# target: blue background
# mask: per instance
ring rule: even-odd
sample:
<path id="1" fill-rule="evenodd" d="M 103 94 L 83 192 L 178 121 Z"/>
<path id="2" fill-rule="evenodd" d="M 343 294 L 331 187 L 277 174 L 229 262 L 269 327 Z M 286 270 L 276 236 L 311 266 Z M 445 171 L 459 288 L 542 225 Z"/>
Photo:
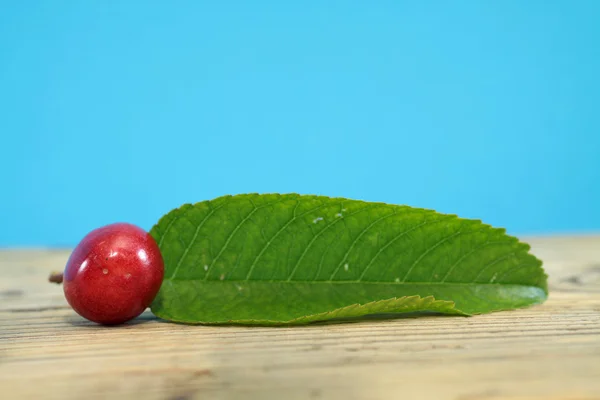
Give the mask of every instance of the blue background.
<path id="1" fill-rule="evenodd" d="M 164 213 L 181 204 L 242 192 L 289 192 L 312 193 L 420 206 L 480 219 L 518 234 L 600 230 L 600 1 L 324 1 L 305 2 L 3 1 L 0 14 L 0 222 L 0 246 L 64 246 L 76 244 L 89 230 L 114 221 L 131 221 L 147 229 Z"/>

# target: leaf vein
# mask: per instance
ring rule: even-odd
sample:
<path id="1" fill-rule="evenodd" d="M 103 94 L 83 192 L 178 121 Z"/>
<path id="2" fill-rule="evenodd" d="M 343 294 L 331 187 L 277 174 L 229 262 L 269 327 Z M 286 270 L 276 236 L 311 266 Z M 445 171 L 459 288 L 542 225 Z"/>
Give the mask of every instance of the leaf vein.
<path id="1" fill-rule="evenodd" d="M 192 246 L 194 245 L 201 228 L 214 212 L 224 206 L 227 202 L 214 209 L 209 205 L 210 211 L 196 228 L 195 232 L 191 241 L 186 247 L 175 268 L 171 277 L 175 277 L 180 267 L 187 255 Z"/>
<path id="2" fill-rule="evenodd" d="M 283 202 L 285 199 L 280 198 L 278 201 L 267 203 L 259 207 L 256 206 L 253 201 L 249 198 L 250 203 L 254 206 L 253 210 L 241 221 L 237 225 L 227 238 L 224 244 L 217 255 L 210 264 L 208 269 L 203 280 L 207 280 L 209 274 L 216 262 L 223 253 L 227 247 L 233 237 L 243 224 L 251 218 L 254 213 L 260 209 Z"/>
<path id="3" fill-rule="evenodd" d="M 332 246 L 330 245 L 326 247 L 321 256 L 318 268 L 317 267 L 316 273 L 314 279 L 316 280 L 320 273 L 321 272 L 324 261 L 325 258 Z M 344 230 L 340 230 L 340 231 L 334 238 L 331 243 L 335 243 L 344 232 Z"/>
<path id="4" fill-rule="evenodd" d="M 296 263 L 287 280 L 289 282 L 292 278 L 301 262 L 308 251 L 317 238 L 332 226 L 336 224 L 343 219 L 343 218 L 339 218 L 334 220 L 324 227 L 323 229 L 313 236 L 312 240 L 308 244 L 305 249 Z M 365 210 L 371 209 L 376 206 L 372 205 L 371 206 L 367 206 L 360 209 L 350 214 L 344 218 L 346 218 L 357 214 Z"/>
<path id="5" fill-rule="evenodd" d="M 482 274 L 485 271 L 490 267 L 497 264 L 499 262 L 503 261 L 512 257 L 517 253 L 514 250 L 509 253 L 504 254 L 494 260 L 483 267 L 476 276 L 473 280 L 473 282 L 476 282 Z"/>
<path id="6" fill-rule="evenodd" d="M 505 241 L 486 241 L 481 245 L 476 247 L 462 256 L 449 268 L 444 277 L 440 282 L 445 282 L 446 280 L 460 263 L 469 256 L 478 251 L 482 248 L 488 246 L 486 245 L 495 244 L 499 244 L 508 243 Z"/>
<path id="7" fill-rule="evenodd" d="M 398 215 L 398 209 L 394 208 L 393 212 L 377 219 L 370 224 L 362 230 L 352 243 L 342 258 L 342 259 L 335 269 L 331 275 L 329 279 L 332 280 L 339 271 L 344 262 L 346 261 L 349 254 L 352 250 L 360 238 L 370 230 L 373 226 L 382 221 L 388 218 L 393 216 Z"/>
<path id="8" fill-rule="evenodd" d="M 303 216 L 315 211 L 327 205 L 326 203 L 322 203 L 317 207 L 307 211 L 298 216 L 295 216 L 296 210 L 300 204 L 300 200 L 298 200 L 296 205 L 294 209 L 293 216 L 284 226 L 267 241 L 261 250 L 255 258 L 247 274 L 246 279 L 250 279 L 252 273 L 258 261 L 263 254 L 275 239 L 280 234 L 292 223 Z"/>
<path id="9" fill-rule="evenodd" d="M 158 243 L 159 248 L 161 247 L 166 237 L 166 235 L 170 230 L 174 223 L 181 218 L 184 218 L 190 210 L 194 208 L 194 206 L 190 204 L 186 204 L 175 210 L 171 212 L 173 212 L 180 215 L 175 215 L 167 225 L 167 226 Z M 188 206 L 187 208 L 185 207 Z"/>
<path id="10" fill-rule="evenodd" d="M 389 241 L 382 247 L 376 253 L 367 264 L 357 281 L 360 282 L 364 277 L 369 269 L 380 254 L 399 239 L 405 235 L 423 226 L 433 222 L 439 221 L 440 220 L 430 221 L 424 221 L 424 222 L 412 227 L 409 229 L 404 231 L 397 235 Z"/>
<path id="11" fill-rule="evenodd" d="M 433 251 L 441 245 L 451 239 L 465 233 L 461 231 L 457 231 L 452 234 L 447 236 L 430 247 L 419 256 L 408 269 L 401 281 L 405 282 L 408 277 L 415 267 L 422 259 Z"/>
<path id="12" fill-rule="evenodd" d="M 507 275 L 510 273 L 523 267 L 539 267 L 539 265 L 529 261 L 520 264 L 512 268 L 510 268 L 497 278 L 496 281 L 498 281 L 502 279 Z"/>

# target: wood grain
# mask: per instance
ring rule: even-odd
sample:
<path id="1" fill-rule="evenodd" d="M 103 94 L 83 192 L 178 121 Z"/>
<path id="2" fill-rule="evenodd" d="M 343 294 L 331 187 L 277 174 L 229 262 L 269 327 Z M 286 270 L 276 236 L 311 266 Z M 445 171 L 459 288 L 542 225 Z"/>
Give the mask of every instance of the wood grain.
<path id="1" fill-rule="evenodd" d="M 48 273 L 63 268 L 70 251 L 52 250 L 0 250 L 0 398 L 5 399 L 106 399 L 126 398 L 182 400 L 187 399 L 450 399 L 460 400 L 525 399 L 600 399 L 600 236 L 525 238 L 532 246 L 532 251 L 545 261 L 545 268 L 550 276 L 551 297 L 545 304 L 526 309 L 467 318 L 459 317 L 424 317 L 288 328 L 205 327 L 172 324 L 155 319 L 149 312 L 127 325 L 111 328 L 94 325 L 77 316 L 66 304 L 61 287 L 47 282 Z"/>

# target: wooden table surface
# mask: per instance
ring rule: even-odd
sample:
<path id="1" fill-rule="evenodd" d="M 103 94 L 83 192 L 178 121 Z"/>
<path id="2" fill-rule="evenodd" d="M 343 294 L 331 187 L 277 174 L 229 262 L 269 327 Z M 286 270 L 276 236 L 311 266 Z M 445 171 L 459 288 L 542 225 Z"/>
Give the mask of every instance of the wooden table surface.
<path id="1" fill-rule="evenodd" d="M 135 321 L 121 327 L 104 327 L 85 321 L 68 308 L 60 286 L 47 283 L 48 272 L 62 269 L 70 252 L 62 250 L 0 250 L 0 399 L 109 399 L 124 398 L 181 400 L 188 399 L 415 399 L 419 398 L 464 400 L 487 399 L 600 399 L 600 236 L 523 238 L 532 244 L 532 252 L 545 261 L 545 267 L 550 276 L 550 298 L 545 304 L 525 309 L 466 318 L 437 316 L 287 328 L 179 326 L 156 319 L 148 311 Z"/>

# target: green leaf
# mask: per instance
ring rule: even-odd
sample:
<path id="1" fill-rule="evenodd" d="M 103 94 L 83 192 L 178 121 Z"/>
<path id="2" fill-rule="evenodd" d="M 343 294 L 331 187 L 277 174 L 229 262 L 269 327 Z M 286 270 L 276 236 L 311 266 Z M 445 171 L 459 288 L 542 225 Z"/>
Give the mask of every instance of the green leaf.
<path id="1" fill-rule="evenodd" d="M 547 296 L 547 278 L 538 259 L 529 253 L 529 246 L 506 234 L 503 229 L 493 228 L 476 220 L 463 219 L 425 209 L 320 196 L 306 196 L 294 194 L 244 194 L 185 205 L 166 214 L 151 230 L 151 235 L 158 241 L 165 263 L 165 276 L 163 284 L 151 307 L 154 314 L 166 320 L 188 323 L 217 324 L 298 324 L 331 319 L 349 318 L 372 314 L 429 311 L 446 314 L 466 315 L 513 309 L 543 302 Z"/>

